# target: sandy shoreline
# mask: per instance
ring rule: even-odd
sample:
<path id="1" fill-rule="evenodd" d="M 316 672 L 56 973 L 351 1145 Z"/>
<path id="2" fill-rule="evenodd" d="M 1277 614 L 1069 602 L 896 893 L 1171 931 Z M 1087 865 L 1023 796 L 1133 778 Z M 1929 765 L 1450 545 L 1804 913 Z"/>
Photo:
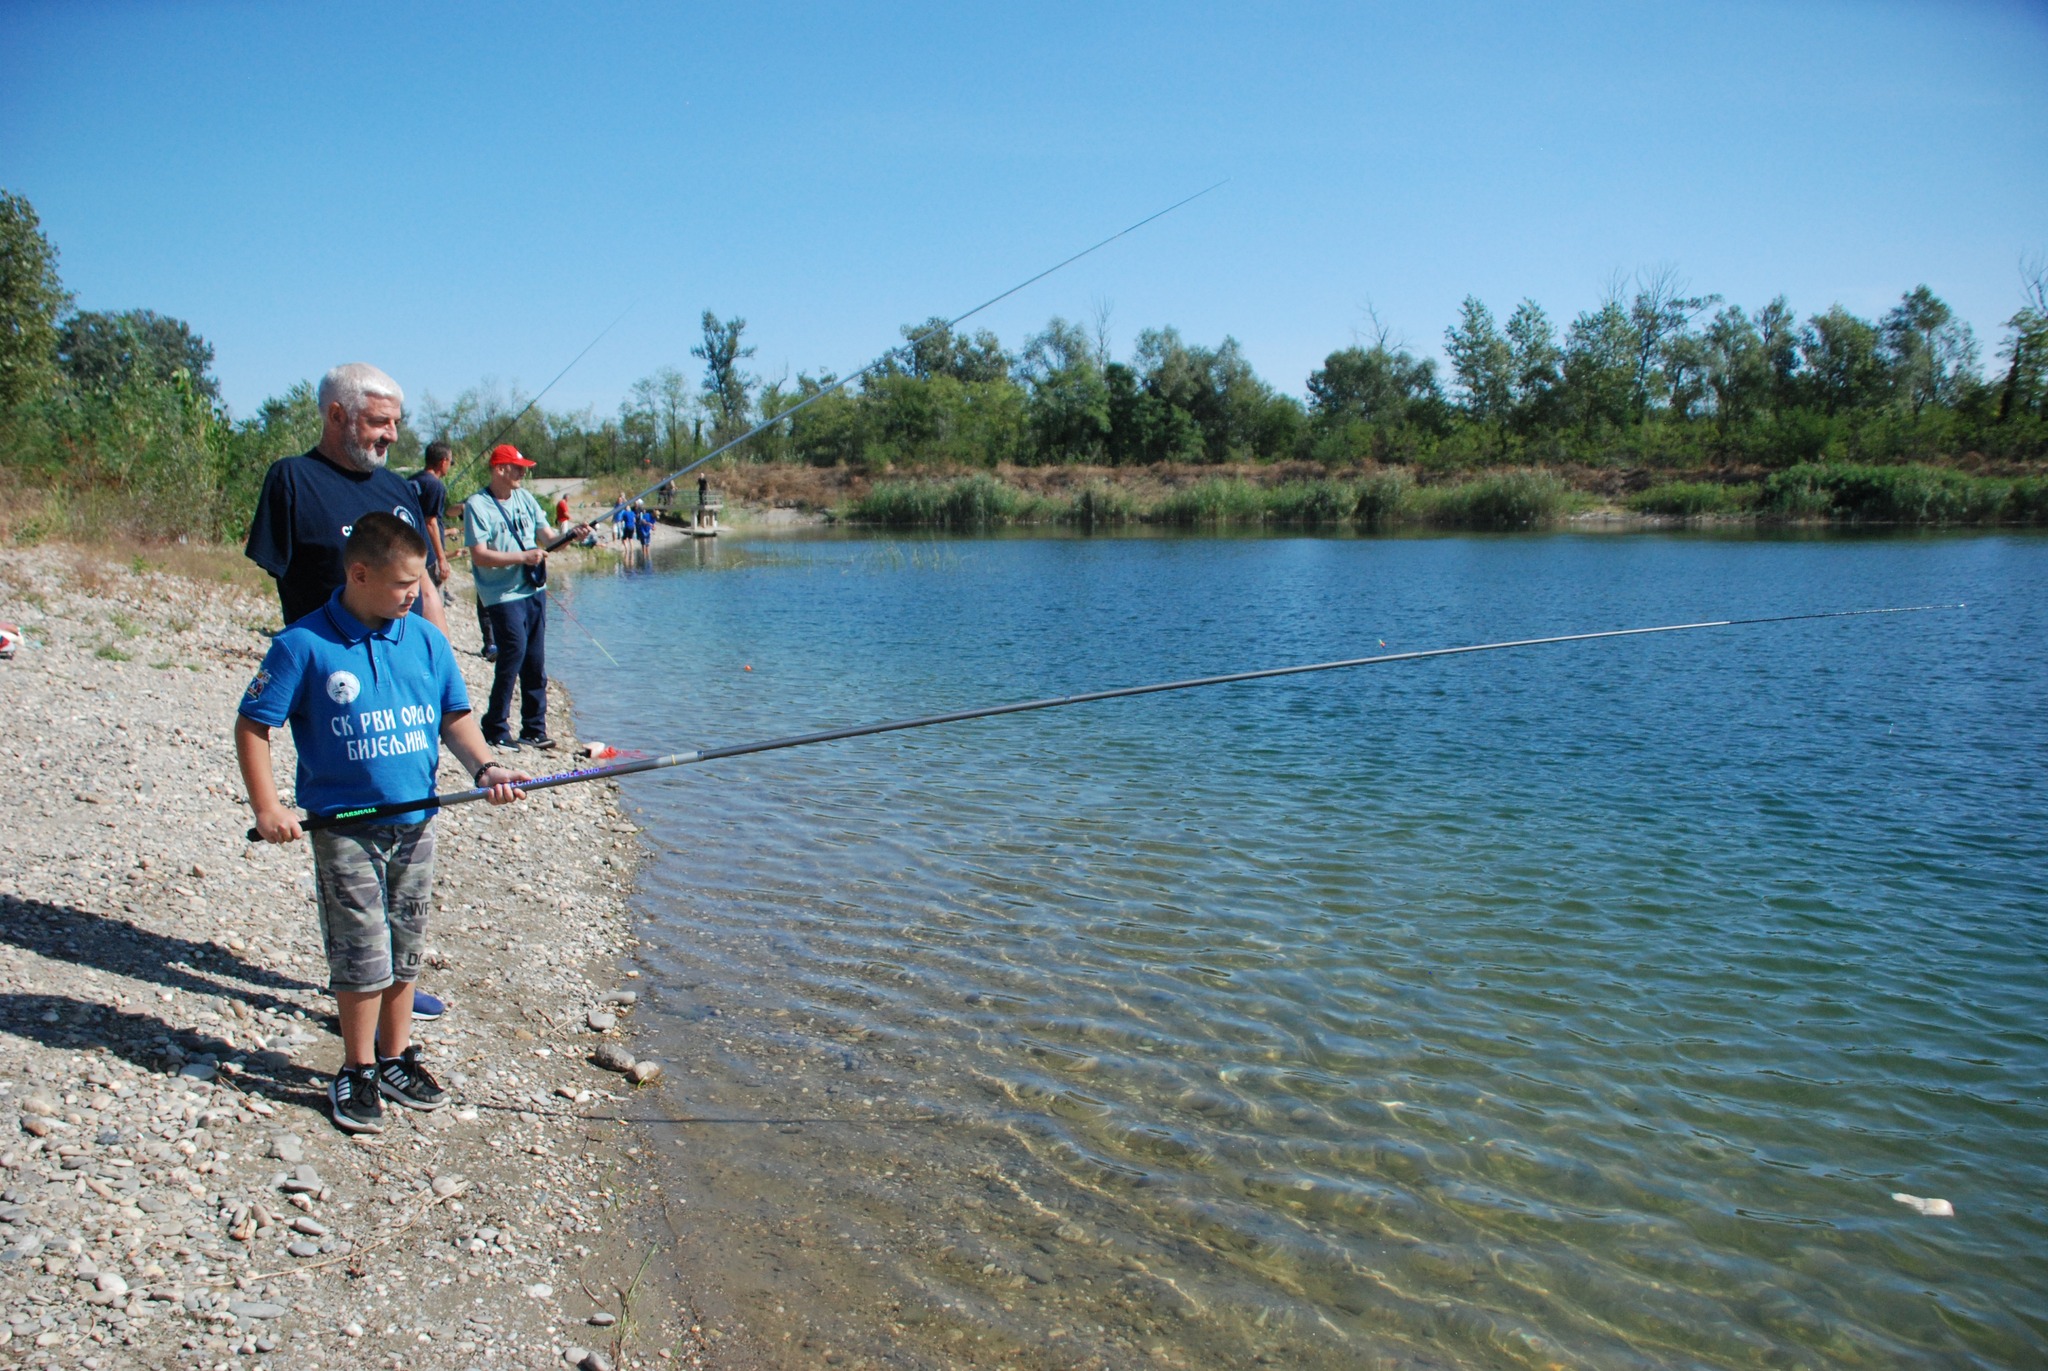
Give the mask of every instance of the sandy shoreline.
<path id="1" fill-rule="evenodd" d="M 476 805 L 444 814 L 428 987 L 451 1001 L 451 1013 L 417 1033 L 456 1101 L 436 1115 L 391 1110 L 378 1141 L 349 1141 L 324 1116 L 324 1086 L 340 1055 L 314 924 L 308 850 L 250 844 L 229 732 L 235 703 L 278 620 L 274 597 L 59 548 L 14 551 L 0 568 L 0 616 L 21 626 L 27 643 L 0 671 L 9 748 L 0 872 L 0 1367 L 124 1367 L 561 1366 L 586 1351 L 585 1365 L 730 1366 L 737 1350 L 693 1308 L 635 1114 L 659 1114 L 670 1079 L 637 1087 L 589 1062 L 592 1049 L 630 1029 L 629 903 L 640 847 L 604 782 L 556 791 L 501 814 Z M 475 656 L 474 607 L 465 599 L 450 614 L 473 698 L 482 704 L 490 667 Z M 571 733 L 566 699 L 550 713 L 558 736 Z M 467 785 L 444 753 L 443 789 Z"/>

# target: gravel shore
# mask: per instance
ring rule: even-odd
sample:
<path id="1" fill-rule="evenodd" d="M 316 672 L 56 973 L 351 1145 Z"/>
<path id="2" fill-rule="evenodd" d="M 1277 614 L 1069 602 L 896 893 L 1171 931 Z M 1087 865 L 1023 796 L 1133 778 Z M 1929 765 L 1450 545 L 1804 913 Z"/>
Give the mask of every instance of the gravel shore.
<path id="1" fill-rule="evenodd" d="M 564 788 L 501 811 L 473 805 L 444 813 L 427 988 L 451 1002 L 451 1013 L 415 1033 L 454 1101 L 437 1114 L 389 1108 L 380 1138 L 350 1141 L 326 1119 L 324 1090 L 341 1054 L 315 926 L 308 847 L 250 844 L 230 734 L 234 708 L 278 621 L 274 596 L 69 549 L 13 551 L 0 567 L 0 613 L 27 636 L 18 657 L 0 664 L 0 697 L 10 746 L 0 791 L 0 1319 L 0 1368 L 407 1366 L 725 1366 L 740 1358 L 692 1308 L 656 1179 L 628 1113 L 661 1113 L 662 1077 L 637 1085 L 593 1059 L 627 1053 L 636 979 L 627 902 L 641 849 L 607 782 Z M 451 614 L 472 696 L 480 707 L 489 684 L 466 599 Z M 550 720 L 566 740 L 571 717 L 558 689 Z M 443 790 L 468 785 L 444 752 Z M 290 781 L 290 739 L 278 734 L 280 777 Z"/>

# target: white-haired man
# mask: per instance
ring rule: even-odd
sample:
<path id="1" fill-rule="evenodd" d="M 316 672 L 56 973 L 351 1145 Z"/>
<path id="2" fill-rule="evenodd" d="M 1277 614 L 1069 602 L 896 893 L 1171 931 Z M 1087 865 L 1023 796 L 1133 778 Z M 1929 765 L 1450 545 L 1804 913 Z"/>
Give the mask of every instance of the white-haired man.
<path id="1" fill-rule="evenodd" d="M 274 462 L 265 475 L 244 553 L 276 579 L 284 621 L 288 624 L 322 608 L 345 579 L 341 550 L 356 520 L 370 511 L 389 512 L 423 533 L 427 527 L 414 486 L 386 466 L 388 451 L 397 438 L 404 393 L 386 373 L 364 362 L 333 367 L 322 379 L 318 393 L 323 435 L 310 452 Z M 418 606 L 425 618 L 447 632 L 443 603 L 431 578 L 421 585 Z"/>
<path id="2" fill-rule="evenodd" d="M 364 362 L 333 367 L 321 380 L 317 402 L 323 419 L 320 442 L 306 454 L 278 460 L 266 471 L 244 553 L 275 579 L 286 625 L 322 609 L 348 578 L 341 552 L 357 520 L 372 512 L 388 512 L 424 534 L 428 526 L 411 483 L 385 466 L 389 450 L 397 438 L 404 393 L 389 375 Z M 432 575 L 420 582 L 417 609 L 445 635 L 448 630 L 443 604 Z M 445 1007 L 437 997 L 415 990 L 414 1018 L 437 1019 Z"/>

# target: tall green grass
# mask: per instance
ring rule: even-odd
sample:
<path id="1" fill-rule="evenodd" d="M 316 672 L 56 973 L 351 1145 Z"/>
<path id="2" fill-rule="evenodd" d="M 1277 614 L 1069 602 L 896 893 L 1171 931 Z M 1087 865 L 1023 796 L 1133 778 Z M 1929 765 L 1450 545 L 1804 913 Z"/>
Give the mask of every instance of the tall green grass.
<path id="1" fill-rule="evenodd" d="M 1238 477 L 1214 477 L 1144 499 L 1129 490 L 1097 481 L 1064 498 L 1033 495 L 981 473 L 948 481 L 886 481 L 835 511 L 843 521 L 887 527 L 969 530 L 1016 524 L 1066 523 L 1089 529 L 1142 522 L 1180 528 L 1283 528 L 1372 530 L 1408 526 L 1498 531 L 1539 528 L 1564 519 L 1590 500 L 1559 477 L 1543 470 L 1517 470 L 1427 486 L 1398 473 L 1263 485 Z M 1753 515 L 1764 518 L 1919 524 L 2048 524 L 2048 478 L 2003 479 L 1929 467 L 1804 463 L 1782 471 L 1753 486 L 1680 481 L 1661 482 L 1627 499 L 1636 512 L 1691 517 Z"/>
<path id="2" fill-rule="evenodd" d="M 1751 487 L 1735 487 L 1709 482 L 1670 481 L 1654 485 L 1629 497 L 1626 503 L 1630 509 L 1640 513 L 1688 517 L 1728 516 L 1742 512 L 1747 506 Z"/>
<path id="3" fill-rule="evenodd" d="M 2048 504 L 2040 477 L 2017 481 L 1916 464 L 1881 466 L 1841 463 L 1801 463 L 1766 478 L 1758 493 L 1758 506 L 1763 512 L 1785 518 L 1822 518 L 1839 521 L 1908 524 L 1965 524 L 2040 523 L 2048 520 Z"/>
<path id="4" fill-rule="evenodd" d="M 1439 527 L 1498 531 L 1533 528 L 1570 514 L 1577 496 L 1563 480 L 1547 472 L 1516 471 L 1451 485 L 1415 488 L 1409 504 L 1416 520 Z"/>

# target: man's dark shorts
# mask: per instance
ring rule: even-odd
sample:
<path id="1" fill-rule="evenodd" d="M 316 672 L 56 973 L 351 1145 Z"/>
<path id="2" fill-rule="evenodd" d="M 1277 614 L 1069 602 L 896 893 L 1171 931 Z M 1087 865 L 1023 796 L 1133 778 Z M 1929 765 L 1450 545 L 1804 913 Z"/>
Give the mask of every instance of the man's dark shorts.
<path id="1" fill-rule="evenodd" d="M 362 823 L 312 832 L 319 921 L 330 972 L 330 990 L 340 992 L 380 992 L 395 983 L 416 981 L 423 952 L 433 879 L 434 841 L 432 822 L 402 825 Z"/>

